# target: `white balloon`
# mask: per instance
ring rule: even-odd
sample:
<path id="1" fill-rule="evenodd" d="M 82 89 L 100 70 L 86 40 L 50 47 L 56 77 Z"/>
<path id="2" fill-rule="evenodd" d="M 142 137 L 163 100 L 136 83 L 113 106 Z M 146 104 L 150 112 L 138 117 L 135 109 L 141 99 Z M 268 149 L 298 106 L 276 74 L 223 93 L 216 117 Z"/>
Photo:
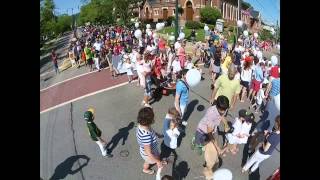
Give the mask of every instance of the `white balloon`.
<path id="1" fill-rule="evenodd" d="M 271 62 L 272 66 L 274 66 L 278 64 L 278 58 L 274 55 L 272 56 L 271 57 Z"/>
<path id="2" fill-rule="evenodd" d="M 244 30 L 246 31 L 243 31 L 243 35 L 247 37 L 248 35 L 248 31 Z"/>
<path id="3" fill-rule="evenodd" d="M 139 29 L 137 29 L 134 34 L 134 36 L 138 39 L 140 39 L 142 34 L 141 30 Z"/>
<path id="4" fill-rule="evenodd" d="M 149 25 L 148 23 L 146 26 L 147 29 L 150 29 L 151 27 L 150 23 Z"/>
<path id="5" fill-rule="evenodd" d="M 280 49 L 280 45 L 279 44 L 276 46 L 279 51 Z"/>
<path id="6" fill-rule="evenodd" d="M 164 27 L 160 24 L 162 23 L 157 23 L 156 26 L 156 30 L 158 30 L 158 31 L 162 29 Z"/>
<path id="7" fill-rule="evenodd" d="M 174 36 L 170 36 L 169 39 L 170 41 L 174 41 L 175 37 Z"/>
<path id="8" fill-rule="evenodd" d="M 258 33 L 254 33 L 254 37 L 257 38 L 258 37 Z"/>
<path id="9" fill-rule="evenodd" d="M 194 87 L 199 83 L 201 79 L 201 75 L 199 71 L 196 69 L 192 69 L 188 71 L 186 75 L 186 80 L 188 84 L 190 87 Z"/>
<path id="10" fill-rule="evenodd" d="M 185 37 L 185 33 L 181 32 L 179 35 L 180 39 L 184 39 Z"/>
<path id="11" fill-rule="evenodd" d="M 209 29 L 209 28 L 206 24 L 204 27 L 205 32 L 206 31 L 210 30 Z"/>
<path id="12" fill-rule="evenodd" d="M 232 172 L 230 170 L 224 168 L 216 170 L 213 174 L 213 179 L 216 180 L 232 180 L 233 176 L 232 177 Z"/>
<path id="13" fill-rule="evenodd" d="M 240 27 L 242 27 L 243 23 L 241 20 L 238 20 L 237 22 L 237 26 Z"/>
<path id="14" fill-rule="evenodd" d="M 139 27 L 139 23 L 137 21 L 135 24 L 136 29 L 137 28 Z"/>
<path id="15" fill-rule="evenodd" d="M 252 51 L 254 56 L 258 55 L 257 54 L 257 52 L 254 48 L 253 51 Z"/>
<path id="16" fill-rule="evenodd" d="M 150 29 L 146 29 L 149 31 L 147 31 L 147 35 L 150 37 L 152 35 L 152 31 Z"/>
<path id="17" fill-rule="evenodd" d="M 116 36 L 119 36 L 119 33 L 116 33 Z"/>

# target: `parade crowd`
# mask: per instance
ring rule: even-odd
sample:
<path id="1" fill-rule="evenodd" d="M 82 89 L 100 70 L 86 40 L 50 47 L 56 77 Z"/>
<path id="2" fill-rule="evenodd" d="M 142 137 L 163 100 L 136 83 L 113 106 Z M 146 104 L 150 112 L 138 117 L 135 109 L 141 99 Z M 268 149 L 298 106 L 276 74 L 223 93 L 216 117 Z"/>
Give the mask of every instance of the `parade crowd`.
<path id="1" fill-rule="evenodd" d="M 146 29 L 142 31 L 134 27 L 130 28 L 117 26 L 86 26 L 71 45 L 68 54 L 73 66 L 88 68 L 88 71 L 95 71 L 100 72 L 102 68 L 108 67 L 113 79 L 123 74 L 127 74 L 129 84 L 137 78 L 137 85 L 143 90 L 144 96 L 141 102 L 142 107 L 138 113 L 137 119 L 136 136 L 140 154 L 144 162 L 142 172 L 148 174 L 155 174 L 155 170 L 150 169 L 150 165 L 156 164 L 159 169 L 171 162 L 169 157 L 172 152 L 177 159 L 177 140 L 185 131 L 187 123 L 184 117 L 189 101 L 190 86 L 186 77 L 187 73 L 192 69 L 196 69 L 203 75 L 203 68 L 209 68 L 211 80 L 205 80 L 212 93 L 208 99 L 211 105 L 206 111 L 205 115 L 200 119 L 192 140 L 192 149 L 200 155 L 204 154 L 205 163 L 203 172 L 207 179 L 213 178 L 212 168 L 218 158 L 227 156 L 228 154 L 237 155 L 239 150 L 238 144 L 248 144 L 250 157 L 241 165 L 243 173 L 250 169 L 250 173 L 254 172 L 262 161 L 270 157 L 280 141 L 280 63 L 275 55 L 268 59 L 264 57 L 262 52 L 271 48 L 268 43 L 260 41 L 256 33 L 249 35 L 247 31 L 241 34 L 233 45 L 228 44 L 227 38 L 217 31 L 208 29 L 205 30 L 205 42 L 194 42 L 196 34 L 192 33 L 192 44 L 193 50 L 192 54 L 186 54 L 186 41 L 183 35 L 175 39 L 161 37 L 147 25 Z M 156 96 L 157 91 L 152 90 L 154 86 L 159 89 L 161 94 L 171 90 L 176 92 L 172 105 L 164 116 L 162 132 L 157 132 L 151 127 L 155 120 L 154 112 L 158 110 L 152 108 L 150 103 Z M 96 142 L 100 148 L 103 156 L 113 157 L 107 146 L 107 142 L 101 138 L 101 131 L 94 122 L 94 110 L 90 109 L 84 114 L 92 140 Z M 250 103 L 250 109 L 242 109 L 237 113 L 237 117 L 230 122 L 226 118 L 229 112 L 235 109 L 236 104 L 241 106 L 246 101 Z M 218 127 L 223 127 L 223 135 L 226 140 L 222 144 L 218 139 Z M 255 117 L 260 113 L 269 115 L 256 124 Z M 53 51 L 52 56 L 54 63 L 57 56 Z M 162 179 L 173 179 L 166 175 Z M 160 147 L 157 143 L 163 138 Z"/>

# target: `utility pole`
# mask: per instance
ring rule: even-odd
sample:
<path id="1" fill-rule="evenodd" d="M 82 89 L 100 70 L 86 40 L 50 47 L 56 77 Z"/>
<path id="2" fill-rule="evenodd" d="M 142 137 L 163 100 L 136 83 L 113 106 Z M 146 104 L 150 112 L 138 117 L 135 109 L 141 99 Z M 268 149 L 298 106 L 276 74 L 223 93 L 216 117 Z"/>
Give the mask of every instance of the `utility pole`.
<path id="1" fill-rule="evenodd" d="M 176 0 L 175 9 L 175 39 L 176 41 L 179 35 L 178 33 L 179 29 L 179 23 L 178 8 L 178 0 Z"/>

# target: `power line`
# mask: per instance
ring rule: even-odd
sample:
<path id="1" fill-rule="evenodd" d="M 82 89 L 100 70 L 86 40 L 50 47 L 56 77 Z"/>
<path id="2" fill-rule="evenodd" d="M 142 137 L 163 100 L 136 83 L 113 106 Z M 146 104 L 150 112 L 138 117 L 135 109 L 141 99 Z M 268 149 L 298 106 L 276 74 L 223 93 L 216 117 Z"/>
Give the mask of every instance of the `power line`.
<path id="1" fill-rule="evenodd" d="M 255 0 L 259 5 L 259 6 L 265 10 L 266 13 L 267 12 L 269 11 L 266 11 L 266 8 L 257 0 Z M 271 15 L 268 13 L 267 13 L 271 18 L 272 20 L 276 21 L 276 18 L 275 18 Z"/>

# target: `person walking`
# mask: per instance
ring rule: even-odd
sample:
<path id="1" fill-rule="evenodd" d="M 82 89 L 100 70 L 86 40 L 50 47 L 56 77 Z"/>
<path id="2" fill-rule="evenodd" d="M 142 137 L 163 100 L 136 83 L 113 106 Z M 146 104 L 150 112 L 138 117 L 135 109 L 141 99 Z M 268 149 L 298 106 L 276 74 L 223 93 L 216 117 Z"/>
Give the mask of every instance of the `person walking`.
<path id="1" fill-rule="evenodd" d="M 187 124 L 187 123 L 184 119 L 184 115 L 189 99 L 189 87 L 186 81 L 186 74 L 188 70 L 187 69 L 183 69 L 180 74 L 180 80 L 177 81 L 176 88 L 175 98 L 174 105 L 176 109 L 179 113 L 181 118 L 183 119 L 182 123 L 185 127 Z"/>
<path id="2" fill-rule="evenodd" d="M 157 164 L 158 169 L 163 167 L 163 165 L 160 159 L 160 155 L 158 150 L 157 137 L 157 133 L 153 130 L 151 126 L 154 122 L 154 113 L 151 107 L 143 107 L 141 110 L 140 108 L 137 119 L 138 125 L 136 131 L 136 136 L 139 147 L 140 154 L 144 161 L 143 168 L 142 172 L 148 174 L 152 175 L 156 172 L 155 171 L 150 169 L 150 165 L 153 164 Z"/>
<path id="3" fill-rule="evenodd" d="M 107 144 L 105 140 L 101 138 L 102 133 L 101 131 L 93 121 L 95 117 L 94 116 L 94 110 L 93 108 L 89 108 L 84 114 L 84 118 L 87 122 L 87 126 L 89 134 L 92 140 L 96 142 L 101 150 L 102 156 L 110 158 L 114 155 L 107 153 L 106 144 Z"/>
<path id="4" fill-rule="evenodd" d="M 60 73 L 57 60 L 58 57 L 54 49 L 53 49 L 51 53 L 51 57 L 54 67 L 56 74 Z"/>
<path id="5" fill-rule="evenodd" d="M 280 116 L 279 114 L 276 118 L 275 122 L 274 131 L 266 136 L 265 142 L 264 142 L 260 148 L 255 151 L 255 152 L 242 168 L 242 173 L 246 172 L 251 166 L 250 173 L 251 173 L 255 171 L 258 167 L 261 162 L 269 158 L 272 154 L 276 147 L 280 142 Z"/>

